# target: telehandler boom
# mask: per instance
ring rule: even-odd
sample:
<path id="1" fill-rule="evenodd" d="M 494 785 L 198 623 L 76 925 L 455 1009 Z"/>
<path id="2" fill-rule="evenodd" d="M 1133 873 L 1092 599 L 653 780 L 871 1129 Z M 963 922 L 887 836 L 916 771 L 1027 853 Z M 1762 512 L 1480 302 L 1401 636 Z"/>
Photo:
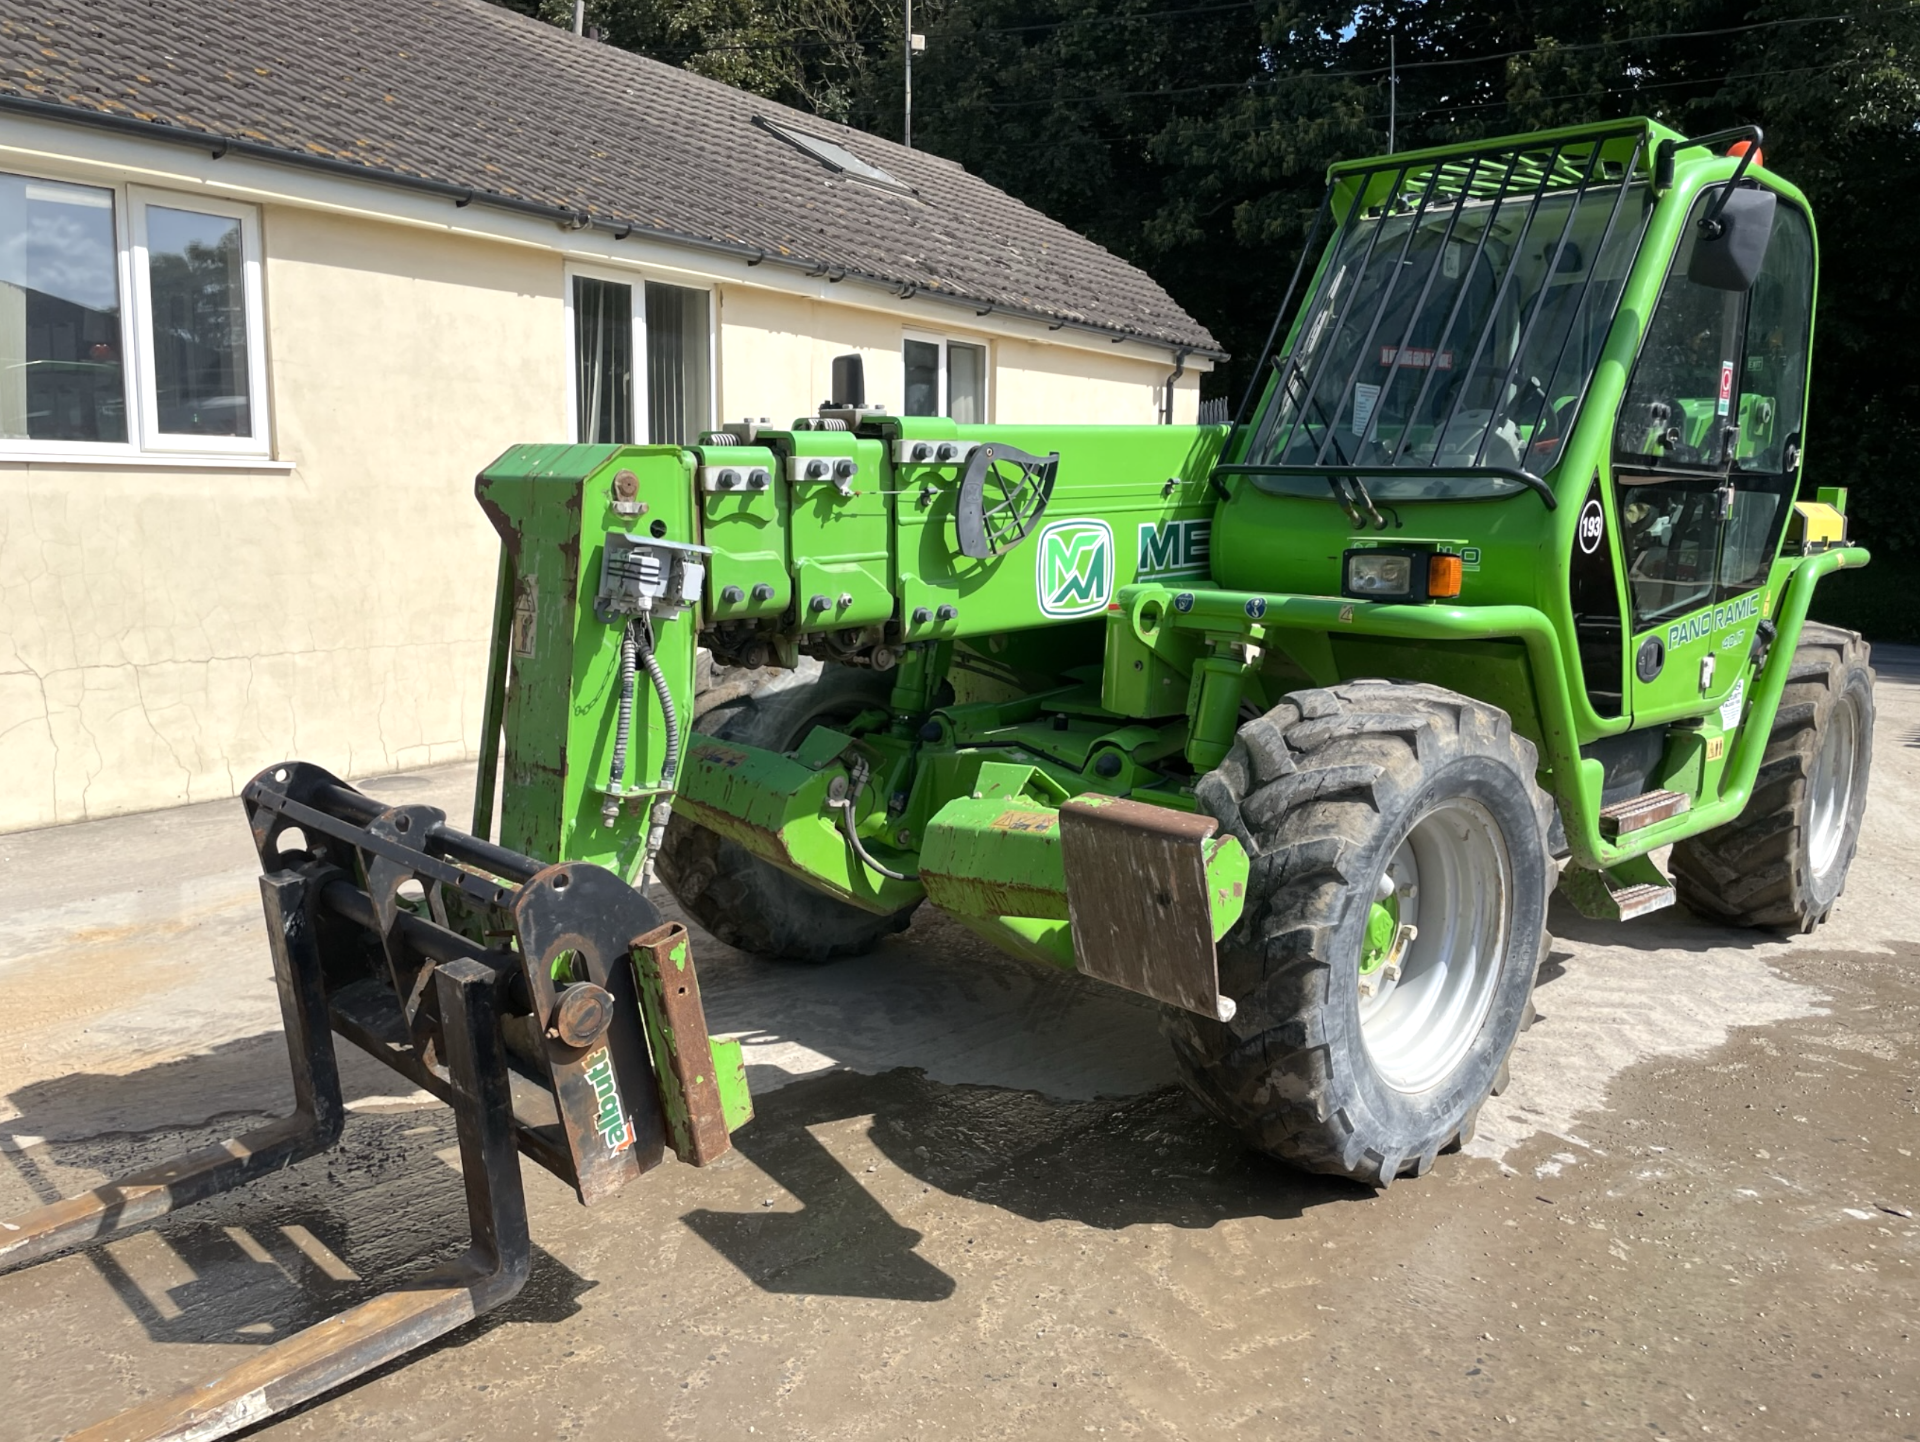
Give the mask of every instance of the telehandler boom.
<path id="1" fill-rule="evenodd" d="M 1341 163 L 1239 415 L 1226 427 L 969 426 L 868 403 L 857 357 L 836 362 L 833 399 L 791 425 L 730 424 L 690 446 L 521 445 L 486 467 L 476 490 L 503 540 L 473 834 L 422 808 L 386 808 L 299 762 L 270 769 L 246 788 L 306 1122 L 19 1220 L 0 1257 L 25 1261 L 320 1149 L 340 1132 L 328 1027 L 451 1099 L 460 1113 L 477 1244 L 465 1294 L 404 1335 L 349 1316 L 278 1345 L 234 1377 L 152 1407 L 122 1436 L 213 1436 L 341 1381 L 511 1294 L 526 1246 L 512 1142 L 595 1200 L 674 1149 L 710 1161 L 748 1112 L 735 1044 L 707 1036 L 685 933 L 663 926 L 643 893 L 654 874 L 714 936 L 771 958 L 812 962 L 868 948 L 930 904 L 1010 952 L 1153 997 L 1194 1095 L 1260 1150 L 1382 1187 L 1466 1143 L 1528 1020 L 1553 888 L 1588 915 L 1626 920 L 1676 901 L 1718 921 L 1797 933 L 1824 921 L 1843 888 L 1867 794 L 1874 679 L 1861 638 L 1806 620 L 1817 581 L 1868 556 L 1847 542 L 1844 490 L 1801 491 L 1817 248 L 1805 197 L 1764 165 L 1754 128 L 1690 139 L 1644 119 Z"/>

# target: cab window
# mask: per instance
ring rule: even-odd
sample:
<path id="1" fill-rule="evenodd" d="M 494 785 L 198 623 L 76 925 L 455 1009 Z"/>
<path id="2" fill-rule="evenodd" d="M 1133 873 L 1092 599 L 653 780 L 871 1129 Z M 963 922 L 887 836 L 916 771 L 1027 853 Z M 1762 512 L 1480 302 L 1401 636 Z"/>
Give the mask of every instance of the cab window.
<path id="1" fill-rule="evenodd" d="M 1779 533 L 1796 487 L 1804 400 L 1806 394 L 1815 264 L 1813 238 L 1805 216 L 1784 203 L 1778 209 L 1763 268 L 1750 293 L 1744 358 L 1738 390 L 1738 434 L 1734 443 L 1733 490 L 1722 551 L 1719 580 L 1725 594 L 1732 594 L 1762 585 L 1777 548 Z"/>
<path id="2" fill-rule="evenodd" d="M 1717 192 L 1711 190 L 1696 200 L 1620 409 L 1613 446 L 1623 535 L 1636 628 L 1763 584 L 1797 476 L 1799 437 L 1807 373 L 1814 267 L 1813 237 L 1805 215 L 1785 201 L 1778 206 L 1762 272 L 1747 292 L 1724 291 L 1696 284 L 1687 275 L 1701 216 Z"/>
<path id="3" fill-rule="evenodd" d="M 1698 223 L 1717 190 L 1709 190 L 1695 201 L 1619 413 L 1614 448 L 1618 459 L 1662 471 L 1718 471 L 1728 456 L 1747 294 L 1701 286 L 1687 277 L 1692 250 L 1702 234 Z"/>

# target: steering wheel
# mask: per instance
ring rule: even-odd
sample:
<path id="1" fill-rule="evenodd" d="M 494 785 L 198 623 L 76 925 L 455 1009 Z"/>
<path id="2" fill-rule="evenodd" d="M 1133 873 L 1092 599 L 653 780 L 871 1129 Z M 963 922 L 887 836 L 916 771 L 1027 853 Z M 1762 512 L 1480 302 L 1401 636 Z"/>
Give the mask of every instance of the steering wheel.
<path id="1" fill-rule="evenodd" d="M 1689 464 L 1697 464 L 1700 459 L 1697 449 L 1685 442 L 1682 424 L 1684 412 L 1676 402 L 1657 399 L 1648 403 L 1651 442 L 1654 453 L 1664 455 L 1667 459 Z"/>

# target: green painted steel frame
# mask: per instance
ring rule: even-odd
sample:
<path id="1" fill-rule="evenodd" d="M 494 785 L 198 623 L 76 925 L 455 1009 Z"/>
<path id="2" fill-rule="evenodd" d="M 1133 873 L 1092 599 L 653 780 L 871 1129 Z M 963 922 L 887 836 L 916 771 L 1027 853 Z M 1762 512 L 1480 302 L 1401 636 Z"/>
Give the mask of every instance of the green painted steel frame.
<path id="1" fill-rule="evenodd" d="M 1629 182 L 1645 188 L 1644 231 L 1549 485 L 1556 507 L 1535 494 L 1395 501 L 1390 535 L 1327 498 L 1273 493 L 1241 471 L 1275 382 L 1247 427 L 961 426 L 941 418 L 858 417 L 851 431 L 808 420 L 698 447 L 516 447 L 481 476 L 480 494 L 504 539 L 475 831 L 486 835 L 497 732 L 506 734 L 502 840 L 533 855 L 597 860 L 632 873 L 644 835 L 644 814 L 601 821 L 620 633 L 591 613 L 603 534 L 626 529 L 714 548 L 703 607 L 656 635 L 678 710 L 691 714 L 696 626 L 764 640 L 790 665 L 805 649 L 835 659 L 884 645 L 899 665 L 888 704 L 816 729 L 785 756 L 698 734 L 685 738 L 676 803 L 687 816 L 848 903 L 884 914 L 926 898 L 1002 948 L 1052 966 L 1074 965 L 1057 809 L 1070 796 L 1105 793 L 1193 810 L 1193 780 L 1227 755 L 1245 707 L 1267 708 L 1289 689 L 1373 675 L 1426 679 L 1501 706 L 1540 748 L 1542 781 L 1557 798 L 1573 856 L 1587 868 L 1632 868 L 1656 848 L 1734 819 L 1749 799 L 1815 584 L 1833 570 L 1867 563 L 1860 547 L 1776 559 L 1764 586 L 1624 635 L 1620 677 L 1584 675 L 1569 587 L 1569 555 L 1589 488 L 1619 517 L 1611 452 L 1615 418 L 1696 197 L 1737 168 L 1650 121 L 1623 121 L 1353 162 L 1330 170 L 1334 214 L 1357 214 L 1410 170 L 1464 155 L 1590 143 L 1641 156 Z M 1025 542 L 989 559 L 961 557 L 953 540 L 962 466 L 907 458 L 918 443 L 999 443 L 1059 460 L 1048 511 Z M 1693 809 L 1615 841 L 1600 834 L 1603 767 L 1581 748 L 1636 727 L 1672 724 L 1656 780 L 1694 797 Z M 1389 605 L 1341 598 L 1343 555 L 1381 544 L 1461 554 L 1463 586 L 1456 601 Z M 1638 683 L 1628 660 L 1643 637 L 1662 632 L 1730 662 L 1721 673 L 1686 662 Z M 659 780 L 663 721 L 645 686 L 638 688 L 632 778 L 643 787 Z M 1229 838 L 1209 853 L 1215 899 L 1243 891 L 1248 859 Z M 707 483 L 724 466 L 767 469 L 773 484 L 754 493 Z M 1606 537 L 1621 616 L 1632 615 L 1618 520 Z M 1757 617 L 1779 628 L 1764 663 L 1738 653 Z M 1310 298 L 1342 241 L 1338 223 L 1311 267 Z M 1746 173 L 1804 211 L 1804 196 L 1757 166 Z M 1671 184 L 1654 190 L 1656 147 L 1675 146 Z M 1216 940 L 1240 917 L 1239 899 L 1215 905 Z M 875 860 L 906 879 L 888 878 L 857 856 L 843 824 Z M 614 505 L 614 477 L 627 476 L 633 508 Z M 1619 715 L 1597 702 L 1619 688 Z"/>
<path id="2" fill-rule="evenodd" d="M 1250 642 L 1286 646 L 1297 637 L 1383 637 L 1429 644 L 1517 640 L 1533 669 L 1532 692 L 1541 724 L 1536 739 L 1576 857 L 1587 866 L 1606 867 L 1736 819 L 1748 801 L 1791 665 L 1796 642 L 1818 580 L 1834 571 L 1867 564 L 1868 553 L 1859 547 L 1830 550 L 1783 566 L 1787 582 L 1774 618 L 1779 634 L 1756 681 L 1755 695 L 1730 749 L 1717 793 L 1678 816 L 1634 832 L 1626 844 L 1603 839 L 1598 826 L 1602 765 L 1579 754 L 1579 731 L 1561 637 L 1549 618 L 1534 608 L 1519 606 L 1392 605 L 1314 596 L 1203 590 L 1176 592 L 1164 586 L 1129 587 L 1120 595 L 1121 614 L 1133 618 L 1149 607 L 1160 611 L 1160 627 L 1237 635 Z M 1455 688 L 1475 694 L 1470 683 Z"/>

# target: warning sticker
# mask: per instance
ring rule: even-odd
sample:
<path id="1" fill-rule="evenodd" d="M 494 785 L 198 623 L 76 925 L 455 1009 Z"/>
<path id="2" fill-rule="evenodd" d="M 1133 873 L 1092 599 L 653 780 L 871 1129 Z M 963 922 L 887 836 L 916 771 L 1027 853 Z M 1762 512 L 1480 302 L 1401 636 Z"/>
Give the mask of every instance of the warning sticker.
<path id="1" fill-rule="evenodd" d="M 1731 692 L 1719 708 L 1720 717 L 1723 729 L 1730 731 L 1738 727 L 1744 707 L 1744 678 L 1737 679 Z"/>
<path id="2" fill-rule="evenodd" d="M 1730 360 L 1723 362 L 1721 374 L 1717 407 L 1717 416 L 1724 417 L 1729 414 L 1735 375 L 1735 363 Z"/>
<path id="3" fill-rule="evenodd" d="M 1380 394 L 1381 386 L 1360 383 L 1355 385 L 1351 424 L 1354 436 L 1364 436 Z"/>

